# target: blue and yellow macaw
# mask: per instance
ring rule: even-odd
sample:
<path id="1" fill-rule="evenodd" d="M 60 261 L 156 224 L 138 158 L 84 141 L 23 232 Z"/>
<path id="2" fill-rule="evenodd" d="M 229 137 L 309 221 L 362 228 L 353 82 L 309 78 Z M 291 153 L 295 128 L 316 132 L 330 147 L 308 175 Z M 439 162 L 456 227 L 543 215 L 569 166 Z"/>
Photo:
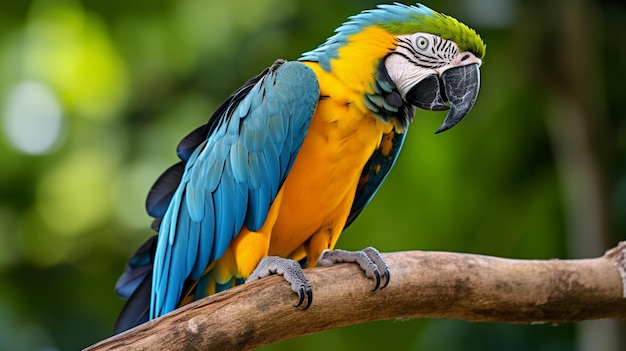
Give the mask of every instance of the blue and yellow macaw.
<path id="1" fill-rule="evenodd" d="M 411 6 L 397 4 L 380 6 L 351 17 L 323 44 L 292 62 L 280 60 L 246 83 L 219 106 L 207 123 L 193 131 L 180 142 L 177 151 L 180 161 L 162 174 L 148 194 L 147 211 L 155 220 L 153 226 L 159 234 L 148 240 L 131 259 L 116 287 L 117 293 L 128 300 L 116 324 L 116 333 L 167 313 L 182 305 L 249 280 L 275 273 L 283 275 L 299 298 L 295 306 L 309 307 L 312 300 L 311 286 L 302 271 L 302 266 L 328 265 L 338 262 L 357 262 L 375 283 L 374 290 L 389 284 L 389 269 L 374 248 L 356 252 L 333 250 L 339 236 L 355 219 L 373 196 L 393 166 L 417 107 L 428 110 L 450 110 L 438 132 L 449 129 L 467 115 L 475 102 L 479 88 L 479 70 L 486 47 L 476 32 L 455 19 L 421 5 Z"/>

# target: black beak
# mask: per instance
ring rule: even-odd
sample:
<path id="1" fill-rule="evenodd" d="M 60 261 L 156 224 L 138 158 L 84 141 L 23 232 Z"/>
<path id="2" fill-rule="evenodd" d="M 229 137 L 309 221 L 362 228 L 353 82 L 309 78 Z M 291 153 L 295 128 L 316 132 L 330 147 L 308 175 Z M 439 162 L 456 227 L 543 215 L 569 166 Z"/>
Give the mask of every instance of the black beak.
<path id="1" fill-rule="evenodd" d="M 425 78 L 419 83 L 410 89 L 406 97 L 407 102 L 417 107 L 428 110 L 438 111 L 450 109 L 442 125 L 435 133 L 439 133 L 447 130 L 451 128 L 461 121 L 471 110 L 476 100 L 479 91 L 480 83 L 480 75 L 478 63 L 449 69 L 439 76 L 433 74 Z"/>

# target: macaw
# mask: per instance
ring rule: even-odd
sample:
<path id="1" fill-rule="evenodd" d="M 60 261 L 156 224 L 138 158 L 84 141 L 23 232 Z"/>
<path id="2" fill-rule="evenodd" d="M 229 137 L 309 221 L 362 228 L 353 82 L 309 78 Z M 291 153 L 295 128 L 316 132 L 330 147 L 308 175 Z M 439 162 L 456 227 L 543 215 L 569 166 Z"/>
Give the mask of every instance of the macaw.
<path id="1" fill-rule="evenodd" d="M 386 287 L 390 278 L 389 269 L 377 251 L 371 247 L 356 253 L 333 249 L 342 231 L 352 223 L 374 195 L 392 167 L 401 148 L 416 107 L 435 111 L 450 110 L 437 133 L 453 127 L 467 115 L 476 101 L 480 84 L 479 69 L 487 47 L 476 32 L 455 19 L 420 4 L 410 5 L 395 3 L 368 10 L 351 17 L 323 44 L 294 61 L 279 60 L 246 83 L 223 102 L 208 121 L 185 137 L 177 147 L 179 161 L 160 176 L 148 194 L 146 207 L 158 235 L 149 239 L 130 260 L 116 287 L 116 293 L 128 299 L 115 326 L 116 333 L 165 314 L 187 303 L 245 282 L 272 274 L 281 274 L 298 296 L 296 307 L 308 308 L 312 301 L 312 289 L 301 268 L 355 261 L 374 282 L 374 290 Z"/>

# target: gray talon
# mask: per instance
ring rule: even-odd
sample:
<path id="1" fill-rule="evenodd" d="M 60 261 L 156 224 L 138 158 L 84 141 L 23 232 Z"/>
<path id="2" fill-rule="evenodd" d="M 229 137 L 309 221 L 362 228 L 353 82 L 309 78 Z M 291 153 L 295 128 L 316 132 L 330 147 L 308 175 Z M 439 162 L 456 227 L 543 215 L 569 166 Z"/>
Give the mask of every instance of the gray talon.
<path id="1" fill-rule="evenodd" d="M 319 266 L 331 266 L 337 263 L 347 262 L 352 263 L 357 263 L 363 270 L 368 278 L 375 280 L 373 291 L 384 288 L 389 284 L 390 276 L 388 265 L 384 261 L 377 250 L 371 247 L 368 247 L 363 250 L 353 252 L 342 250 L 324 251 L 320 257 L 317 264 Z M 381 287 L 381 271 L 384 278 L 384 282 Z"/>
<path id="2" fill-rule="evenodd" d="M 365 253 L 376 265 L 385 278 L 385 282 L 383 284 L 379 289 L 383 289 L 388 286 L 390 278 L 390 274 L 388 266 L 385 262 L 380 255 L 379 251 L 372 247 L 369 247 L 363 250 Z"/>
<path id="3" fill-rule="evenodd" d="M 309 308 L 311 306 L 312 302 L 312 291 L 310 288 L 307 290 L 306 291 L 308 299 L 306 306 L 303 307 L 303 310 L 305 310 Z"/>
<path id="4" fill-rule="evenodd" d="M 307 299 L 307 304 L 301 309 L 305 310 L 309 308 L 312 302 L 312 291 L 309 287 L 308 289 L 302 286 L 301 286 L 298 292 L 299 298 L 298 302 L 293 306 L 296 307 L 300 307 L 304 301 L 305 297 L 305 293 L 306 293 Z"/>
<path id="5" fill-rule="evenodd" d="M 247 282 L 265 277 L 274 274 L 281 275 L 291 286 L 291 290 L 298 295 L 299 300 L 293 307 L 298 307 L 302 305 L 305 298 L 305 293 L 308 299 L 306 306 L 302 309 L 306 309 L 312 304 L 312 291 L 310 283 L 304 274 L 301 267 L 296 261 L 276 256 L 267 256 L 262 259 L 246 281 Z"/>
<path id="6" fill-rule="evenodd" d="M 304 299 L 304 288 L 302 287 L 301 286 L 298 292 L 299 299 L 297 303 L 293 305 L 295 306 L 293 307 L 298 307 L 303 303 Z"/>

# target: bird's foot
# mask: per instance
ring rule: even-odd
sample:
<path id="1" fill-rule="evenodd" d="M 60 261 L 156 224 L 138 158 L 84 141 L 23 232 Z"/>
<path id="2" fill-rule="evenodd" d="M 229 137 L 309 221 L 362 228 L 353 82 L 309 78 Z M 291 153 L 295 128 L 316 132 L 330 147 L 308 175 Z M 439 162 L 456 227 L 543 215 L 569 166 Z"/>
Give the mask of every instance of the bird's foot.
<path id="1" fill-rule="evenodd" d="M 372 279 L 376 282 L 372 291 L 385 288 L 389 283 L 390 275 L 388 266 L 382 258 L 379 252 L 375 248 L 369 247 L 359 251 L 347 251 L 338 249 L 336 250 L 325 250 L 318 259 L 317 266 L 331 266 L 335 264 L 344 262 L 357 263 L 363 270 L 368 278 Z"/>
<path id="2" fill-rule="evenodd" d="M 251 274 L 246 280 L 247 282 L 274 274 L 280 275 L 291 285 L 291 289 L 294 293 L 298 294 L 299 300 L 294 306 L 295 307 L 303 306 L 304 311 L 311 306 L 312 300 L 312 291 L 310 283 L 304 274 L 299 263 L 293 260 L 275 256 L 267 256 L 262 259 Z M 303 305 L 305 298 L 307 299 L 306 303 Z"/>

